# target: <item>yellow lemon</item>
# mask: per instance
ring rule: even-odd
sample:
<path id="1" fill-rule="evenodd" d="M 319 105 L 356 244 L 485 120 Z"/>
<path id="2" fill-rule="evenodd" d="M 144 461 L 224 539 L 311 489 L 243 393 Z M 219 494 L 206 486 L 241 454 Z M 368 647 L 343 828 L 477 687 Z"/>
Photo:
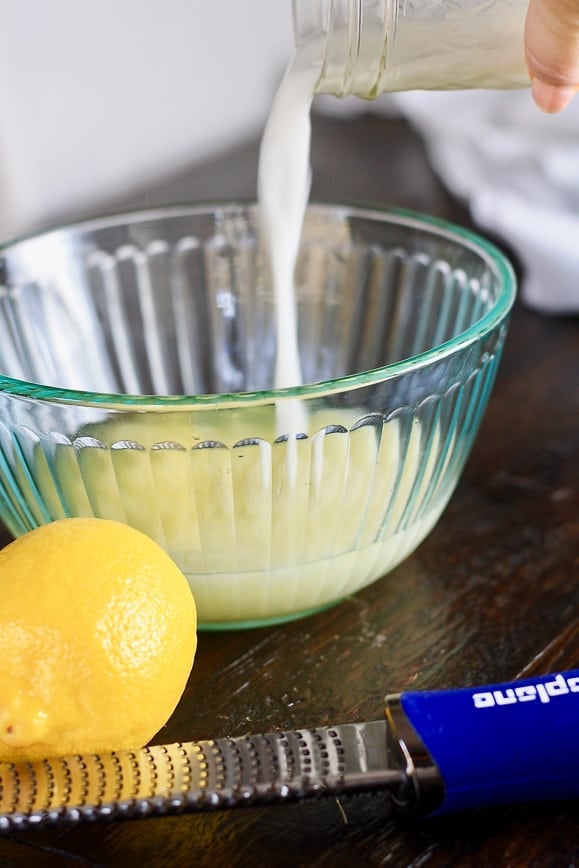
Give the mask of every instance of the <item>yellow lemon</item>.
<path id="1" fill-rule="evenodd" d="M 16 540 L 0 551 L 0 756 L 0 760 L 26 760 L 65 754 L 136 748 L 145 744 L 167 721 L 184 690 L 196 650 L 196 608 L 187 580 L 168 555 L 144 534 L 116 521 L 88 518 L 71 518 L 45 525 Z"/>

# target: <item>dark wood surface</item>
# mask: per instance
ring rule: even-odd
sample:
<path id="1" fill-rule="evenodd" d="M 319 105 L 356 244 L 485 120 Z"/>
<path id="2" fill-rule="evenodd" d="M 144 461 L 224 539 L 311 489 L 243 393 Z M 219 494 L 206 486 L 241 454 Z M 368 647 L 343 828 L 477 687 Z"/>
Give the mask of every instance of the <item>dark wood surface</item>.
<path id="1" fill-rule="evenodd" d="M 513 316 L 506 352 L 483 426 L 459 486 L 439 524 L 415 554 L 383 580 L 326 612 L 288 625 L 251 631 L 200 635 L 197 660 L 183 700 L 157 741 L 223 736 L 376 718 L 381 716 L 383 693 L 411 688 L 438 688 L 496 681 L 579 666 L 579 629 L 577 579 L 579 571 L 579 320 L 543 317 L 518 304 Z M 578 803 L 506 807 L 436 820 L 403 821 L 391 814 L 386 795 L 369 795 L 276 807 L 12 833 L 0 840 L 0 866 L 251 866 L 497 866 L 571 866 L 579 863 L 579 807 Z M 352 121 L 317 117 L 313 131 L 314 198 L 400 205 L 468 223 L 467 211 L 448 196 L 428 168 L 422 145 L 404 122 L 367 116 Z M 257 141 L 211 162 L 138 192 L 113 206 L 141 207 L 166 202 L 253 197 L 255 188 Z"/>

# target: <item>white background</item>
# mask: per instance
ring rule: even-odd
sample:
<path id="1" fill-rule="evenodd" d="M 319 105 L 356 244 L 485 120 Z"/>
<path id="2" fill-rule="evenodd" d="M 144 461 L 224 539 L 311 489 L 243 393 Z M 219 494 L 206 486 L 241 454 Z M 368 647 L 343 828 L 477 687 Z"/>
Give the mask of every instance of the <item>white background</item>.
<path id="1" fill-rule="evenodd" d="M 79 210 L 112 195 L 227 148 L 261 130 L 274 91 L 292 52 L 293 40 L 291 0 L 49 0 L 0 0 L 0 236 L 6 237 L 40 226 L 66 210 Z"/>

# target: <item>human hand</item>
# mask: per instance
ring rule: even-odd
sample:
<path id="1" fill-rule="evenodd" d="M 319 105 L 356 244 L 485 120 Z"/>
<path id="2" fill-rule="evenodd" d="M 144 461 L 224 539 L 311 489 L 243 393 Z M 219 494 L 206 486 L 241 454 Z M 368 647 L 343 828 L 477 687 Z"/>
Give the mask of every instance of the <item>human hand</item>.
<path id="1" fill-rule="evenodd" d="M 579 88 L 579 0 L 530 0 L 525 29 L 525 49 L 527 62 L 532 81 L 533 98 L 540 109 L 549 113 L 559 112 L 567 106 Z"/>

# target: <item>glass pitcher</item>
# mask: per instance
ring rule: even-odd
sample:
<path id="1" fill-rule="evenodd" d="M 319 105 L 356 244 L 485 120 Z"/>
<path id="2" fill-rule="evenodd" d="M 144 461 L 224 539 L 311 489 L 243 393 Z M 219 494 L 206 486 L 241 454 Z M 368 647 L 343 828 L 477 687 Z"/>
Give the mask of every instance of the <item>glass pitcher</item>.
<path id="1" fill-rule="evenodd" d="M 415 89 L 436 90 L 476 88 L 511 88 L 528 86 L 530 82 L 524 55 L 524 29 L 528 0 L 293 0 L 295 35 L 298 50 L 307 50 L 322 64 L 316 92 L 372 98 L 383 92 Z"/>

